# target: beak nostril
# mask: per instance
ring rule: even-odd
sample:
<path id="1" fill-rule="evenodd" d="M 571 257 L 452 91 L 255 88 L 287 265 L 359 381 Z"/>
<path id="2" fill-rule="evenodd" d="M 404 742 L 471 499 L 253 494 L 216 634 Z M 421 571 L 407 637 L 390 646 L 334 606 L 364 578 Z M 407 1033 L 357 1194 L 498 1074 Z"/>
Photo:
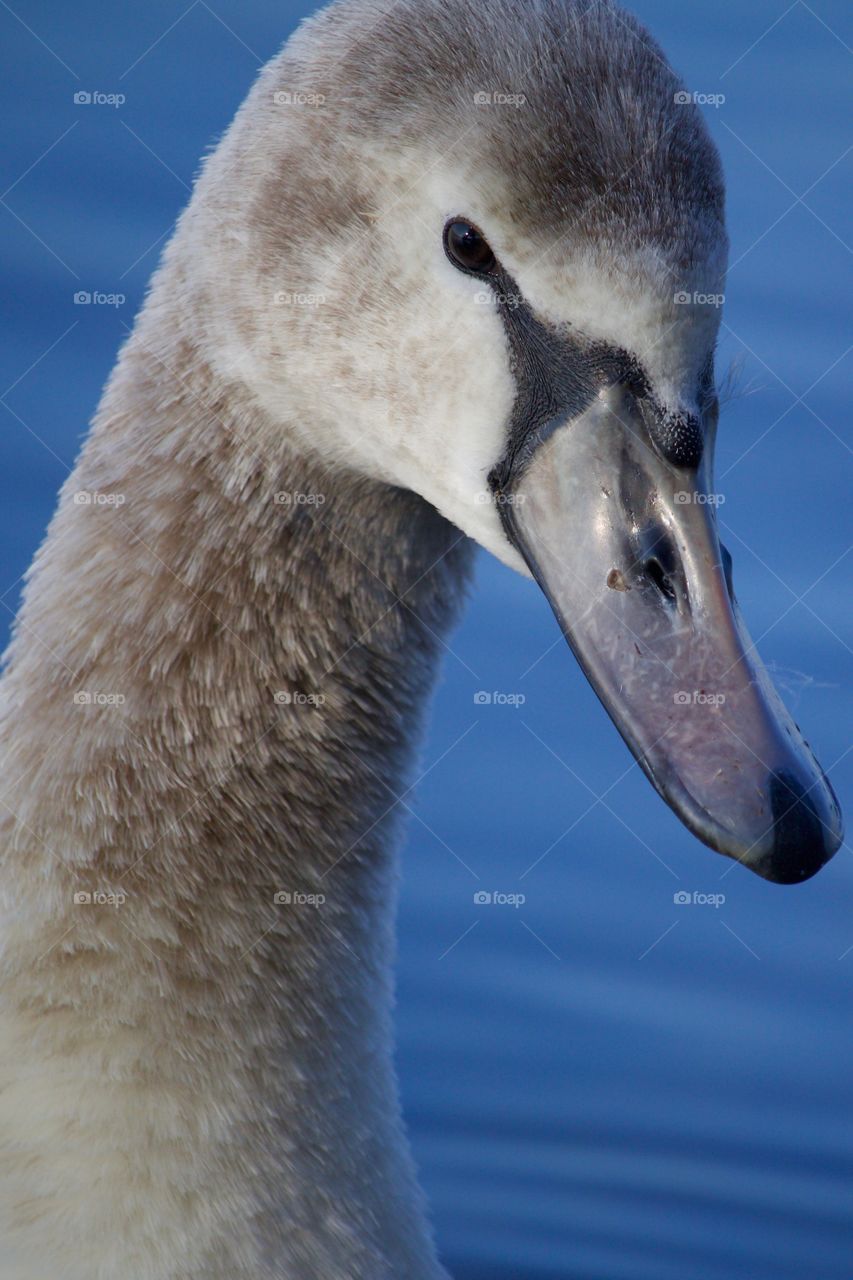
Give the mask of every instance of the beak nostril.
<path id="1" fill-rule="evenodd" d="M 643 570 L 646 577 L 664 598 L 673 603 L 677 600 L 675 588 L 671 579 L 664 569 L 657 557 L 648 557 L 643 566 Z"/>
<path id="2" fill-rule="evenodd" d="M 643 577 L 667 606 L 677 606 L 681 603 L 686 604 L 687 593 L 681 568 L 681 561 L 672 535 L 666 527 L 658 523 L 649 523 L 639 534 L 637 541 L 637 558 Z"/>

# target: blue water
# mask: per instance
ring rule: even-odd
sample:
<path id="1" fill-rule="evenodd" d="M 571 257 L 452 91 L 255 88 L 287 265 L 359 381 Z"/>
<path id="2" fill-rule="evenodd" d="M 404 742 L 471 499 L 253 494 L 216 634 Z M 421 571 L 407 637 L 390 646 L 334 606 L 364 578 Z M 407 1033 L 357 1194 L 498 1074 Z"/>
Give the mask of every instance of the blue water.
<path id="1" fill-rule="evenodd" d="M 458 1280 L 849 1280 L 853 1274 L 850 984 L 853 973 L 853 866 L 848 848 L 815 880 L 795 889 L 771 886 L 703 848 L 685 832 L 645 783 L 576 667 L 536 589 L 483 556 L 475 596 L 444 665 L 408 835 L 400 926 L 399 1057 L 406 1108 L 443 1255 Z M 705 109 L 728 171 L 733 270 L 728 287 L 721 364 L 739 364 L 737 396 L 725 407 L 718 456 L 724 535 L 735 557 L 738 592 L 764 658 L 774 666 L 785 696 L 851 811 L 850 486 L 850 155 L 850 53 L 853 13 L 846 0 L 695 0 L 641 0 L 636 6 L 694 90 L 726 99 Z M 6 409 L 0 410 L 0 615 L 8 625 L 26 568 L 157 256 L 156 244 L 185 203 L 200 154 L 227 124 L 255 73 L 310 6 L 265 2 L 157 0 L 118 9 L 104 0 L 30 0 L 0 12 L 4 56 L 2 182 L 10 212 L 0 205 L 4 335 L 0 358 Z M 71 98 L 76 90 L 126 93 L 122 108 L 78 109 Z M 124 307 L 74 307 L 76 289 L 126 293 Z M 726 895 L 721 907 L 676 907 L 677 889 Z M 477 889 L 526 895 L 523 907 L 474 905 Z M 474 704 L 478 689 L 524 695 L 523 706 Z"/>

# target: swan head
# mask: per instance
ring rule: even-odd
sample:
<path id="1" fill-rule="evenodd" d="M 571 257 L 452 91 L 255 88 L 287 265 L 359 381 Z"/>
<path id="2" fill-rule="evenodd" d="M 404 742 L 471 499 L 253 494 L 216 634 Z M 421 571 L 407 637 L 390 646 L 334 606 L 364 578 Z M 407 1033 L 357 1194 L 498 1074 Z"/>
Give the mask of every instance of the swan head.
<path id="1" fill-rule="evenodd" d="M 765 678 L 737 614 L 727 555 L 718 541 L 711 470 L 717 410 L 713 366 L 727 255 L 723 183 L 718 157 L 697 108 L 644 28 L 609 0 L 498 0 L 479 11 L 458 0 L 339 1 L 304 25 L 265 71 L 204 173 L 179 236 L 192 307 L 205 316 L 205 350 L 217 373 L 244 386 L 263 411 L 263 450 L 274 453 L 285 437 L 324 461 L 414 491 L 502 561 L 537 578 L 594 687 L 653 784 L 696 836 L 771 880 L 796 883 L 818 870 L 840 843 L 840 814 L 828 781 Z"/>

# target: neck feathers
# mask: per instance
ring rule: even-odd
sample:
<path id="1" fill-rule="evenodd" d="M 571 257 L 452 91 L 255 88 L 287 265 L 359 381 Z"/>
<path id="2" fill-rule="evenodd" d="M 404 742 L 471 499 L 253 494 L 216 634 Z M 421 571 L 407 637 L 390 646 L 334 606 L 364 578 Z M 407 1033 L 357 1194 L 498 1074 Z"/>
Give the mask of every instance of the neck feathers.
<path id="1" fill-rule="evenodd" d="M 143 322 L 123 353 L 88 441 L 31 573 L 2 688 L 5 801 L 1 833 L 5 908 L 0 1015 L 0 1220 L 29 1260 L 9 1275 L 29 1280 L 59 1257 L 74 1280 L 129 1274 L 215 1279 L 396 1275 L 435 1280 L 438 1271 L 401 1126 L 391 1056 L 395 806 L 433 678 L 440 639 L 459 603 L 470 557 L 468 543 L 420 498 L 310 461 L 232 389 L 219 386 L 185 340 L 154 339 Z"/>

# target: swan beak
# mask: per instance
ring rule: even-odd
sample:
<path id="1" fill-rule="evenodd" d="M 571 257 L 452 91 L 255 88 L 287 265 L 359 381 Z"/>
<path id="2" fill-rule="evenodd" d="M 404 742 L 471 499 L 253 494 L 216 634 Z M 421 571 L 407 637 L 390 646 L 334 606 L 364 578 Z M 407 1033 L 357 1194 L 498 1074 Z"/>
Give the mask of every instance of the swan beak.
<path id="1" fill-rule="evenodd" d="M 570 646 L 637 761 L 666 802 L 699 839 L 771 881 L 794 884 L 812 877 L 837 850 L 842 840 L 841 814 L 830 784 L 772 686 L 741 621 L 731 586 L 730 559 L 719 541 L 714 497 L 710 488 L 712 439 L 708 439 L 699 469 L 677 469 L 656 450 L 639 404 L 630 391 L 618 384 L 607 387 L 579 417 L 556 419 L 539 431 L 496 494 L 505 530 L 546 594 Z"/>

